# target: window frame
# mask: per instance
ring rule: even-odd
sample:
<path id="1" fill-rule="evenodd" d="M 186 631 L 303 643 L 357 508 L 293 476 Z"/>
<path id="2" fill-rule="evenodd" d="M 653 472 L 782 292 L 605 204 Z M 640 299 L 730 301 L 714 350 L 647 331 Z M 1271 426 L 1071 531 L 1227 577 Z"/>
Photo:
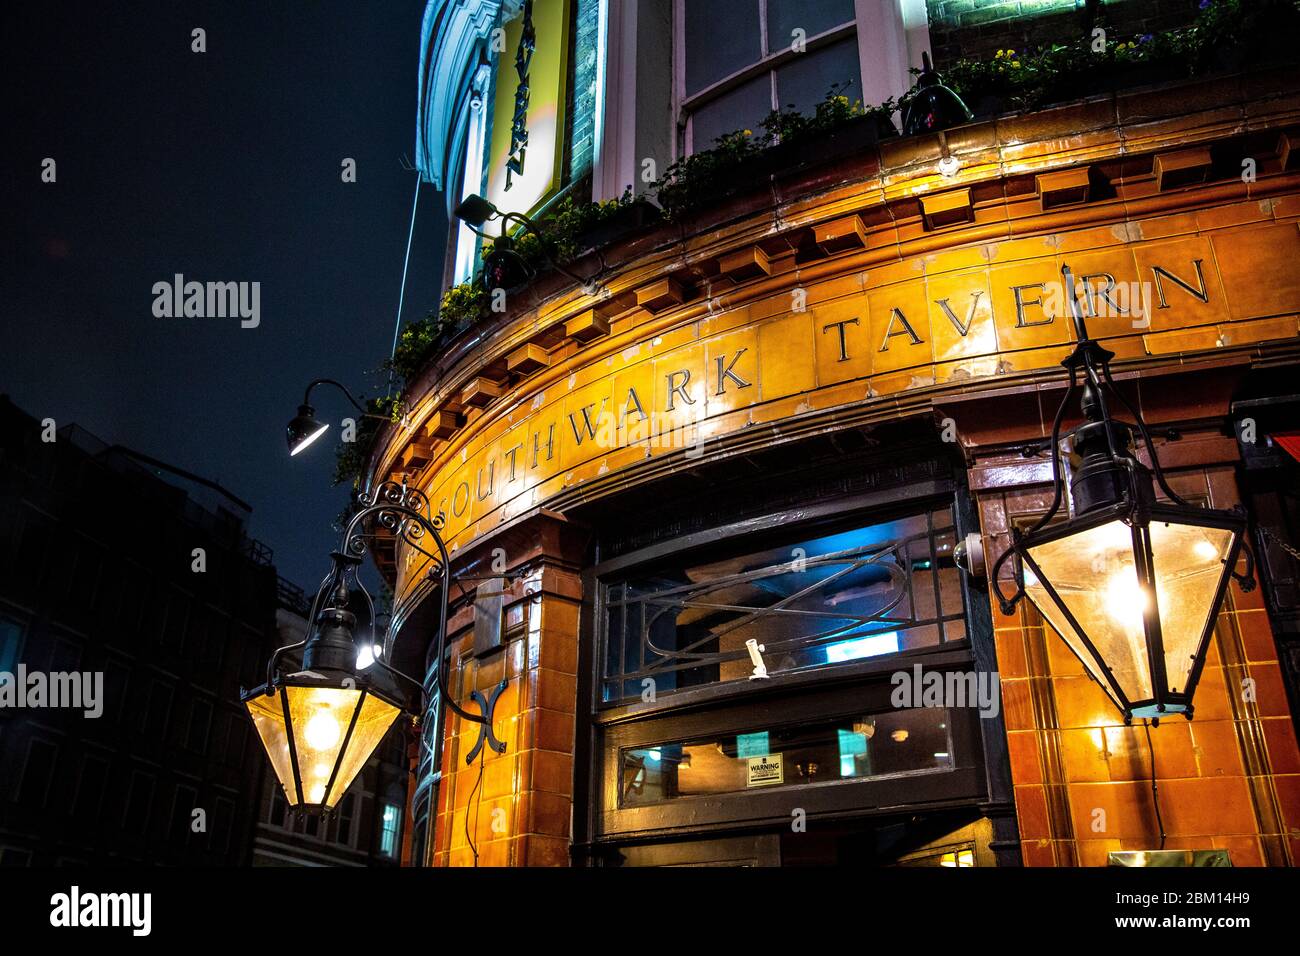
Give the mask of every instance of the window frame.
<path id="1" fill-rule="evenodd" d="M 643 715 L 750 694 L 753 689 L 749 681 L 722 681 L 663 694 L 653 703 L 607 703 L 601 700 L 607 653 L 607 592 L 612 579 L 621 581 L 671 555 L 676 556 L 726 543 L 740 550 L 774 528 L 790 528 L 793 533 L 817 533 L 825 523 L 863 526 L 949 504 L 959 507 L 956 483 L 948 478 L 917 483 L 905 489 L 893 488 L 847 500 L 822 503 L 818 506 L 779 511 L 755 520 L 747 520 L 662 542 L 598 564 L 590 571 L 593 578 L 594 713 L 616 719 L 633 714 Z M 795 682 L 810 674 L 812 680 L 823 680 L 825 674 L 866 675 L 895 670 L 915 656 L 953 648 L 971 648 L 970 582 L 961 575 L 965 636 L 940 644 L 871 657 L 805 668 L 781 677 L 785 683 Z M 960 527 L 954 523 L 954 535 L 960 539 Z"/>
<path id="2" fill-rule="evenodd" d="M 728 827 L 788 824 L 792 798 L 810 814 L 869 815 L 881 812 L 878 808 L 905 805 L 917 810 L 987 797 L 985 743 L 977 712 L 947 709 L 952 767 L 886 776 L 685 797 L 643 806 L 620 807 L 618 784 L 621 751 L 718 733 L 747 732 L 781 714 L 781 725 L 889 709 L 890 674 L 920 664 L 927 670 L 979 670 L 975 638 L 992 643 L 991 621 L 984 621 L 968 575 L 959 575 L 965 636 L 945 643 L 789 672 L 770 682 L 733 681 L 704 685 L 661 695 L 653 702 L 605 703 L 600 700 L 606 656 L 606 591 L 611 580 L 622 580 L 668 557 L 725 544 L 738 552 L 780 528 L 809 535 L 827 527 L 863 526 L 947 505 L 953 508 L 954 536 L 959 541 L 975 518 L 973 500 L 955 477 L 940 477 L 851 496 L 818 500 L 814 505 L 782 509 L 657 543 L 595 564 L 585 577 L 593 596 L 589 629 L 594 648 L 587 672 L 591 749 L 588 800 L 589 839 L 603 845 L 657 835 L 722 831 Z"/>
<path id="3" fill-rule="evenodd" d="M 802 55 L 788 47 L 776 52 L 770 52 L 767 20 L 768 0 L 757 0 L 759 22 L 761 54 L 758 60 L 693 93 L 686 91 L 685 0 L 674 0 L 673 26 L 674 32 L 673 97 L 673 113 L 676 118 L 678 156 L 686 156 L 697 151 L 694 141 L 693 116 L 696 111 L 735 89 L 765 74 L 769 77 L 769 95 L 772 109 L 781 109 L 776 84 L 776 74 L 779 68 Z M 850 37 L 857 38 L 863 25 L 863 9 L 859 0 L 854 5 L 854 18 L 806 39 L 806 54 Z M 861 43 L 858 47 L 860 89 L 866 90 L 866 72 L 863 67 Z"/>

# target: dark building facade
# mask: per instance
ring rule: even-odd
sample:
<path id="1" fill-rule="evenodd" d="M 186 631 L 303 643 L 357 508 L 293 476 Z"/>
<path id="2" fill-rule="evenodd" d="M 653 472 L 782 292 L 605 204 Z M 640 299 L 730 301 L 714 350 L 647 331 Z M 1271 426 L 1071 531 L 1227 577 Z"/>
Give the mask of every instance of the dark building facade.
<path id="1" fill-rule="evenodd" d="M 247 505 L 215 486 L 120 447 L 107 446 L 76 426 L 41 422 L 0 397 L 0 670 L 32 682 L 33 676 L 82 675 L 101 688 L 93 717 L 82 707 L 30 706 L 0 706 L 0 863 L 7 865 L 244 865 L 252 860 L 259 801 L 267 771 L 245 711 L 238 703 L 240 686 L 253 686 L 276 640 L 277 579 L 269 550 L 246 534 Z"/>

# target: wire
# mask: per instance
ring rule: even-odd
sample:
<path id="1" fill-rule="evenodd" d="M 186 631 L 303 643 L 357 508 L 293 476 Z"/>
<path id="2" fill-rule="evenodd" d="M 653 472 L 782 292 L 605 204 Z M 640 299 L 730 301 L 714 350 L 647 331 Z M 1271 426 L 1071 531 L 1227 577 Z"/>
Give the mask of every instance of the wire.
<path id="1" fill-rule="evenodd" d="M 1151 724 L 1149 720 L 1145 720 L 1144 725 L 1150 758 L 1151 766 L 1151 787 L 1154 807 L 1160 835 L 1160 845 L 1159 849 L 1164 850 L 1166 842 L 1166 834 L 1161 815 L 1158 797 L 1154 752 L 1152 744 L 1150 728 Z"/>
<path id="2" fill-rule="evenodd" d="M 401 322 L 404 300 L 404 294 L 408 271 L 411 248 L 418 204 L 419 191 L 422 177 L 417 170 L 416 175 L 416 183 L 412 207 L 401 285 L 399 293 L 399 300 L 395 322 L 393 341 L 390 353 L 390 362 L 394 358 L 400 332 Z M 388 383 L 388 393 L 391 397 L 395 377 L 395 373 L 390 364 Z"/>
<path id="3" fill-rule="evenodd" d="M 467 799 L 465 825 L 467 841 L 474 858 L 474 868 L 478 867 L 479 854 L 471 832 L 470 823 L 470 804 L 474 802 L 476 793 L 479 789 L 483 781 L 484 771 L 484 765 L 486 746 L 480 753 L 478 778 Z M 478 817 L 478 811 L 481 805 L 481 801 L 474 804 L 475 813 L 474 830 L 477 831 Z"/>

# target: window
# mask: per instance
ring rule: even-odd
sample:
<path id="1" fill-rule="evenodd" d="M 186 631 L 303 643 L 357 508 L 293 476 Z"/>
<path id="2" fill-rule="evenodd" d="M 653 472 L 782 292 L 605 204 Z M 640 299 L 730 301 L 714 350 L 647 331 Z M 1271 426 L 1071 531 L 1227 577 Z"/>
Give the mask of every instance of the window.
<path id="1" fill-rule="evenodd" d="M 863 98 L 854 0 L 736 0 L 727 4 L 709 0 L 679 0 L 678 30 L 682 38 L 683 61 L 678 68 L 678 87 L 686 133 L 686 153 L 707 149 L 721 135 L 739 129 L 757 130 L 763 118 L 773 109 L 792 107 L 807 113 L 833 89 L 853 100 Z"/>
<path id="2" fill-rule="evenodd" d="M 391 858 L 396 858 L 398 846 L 398 839 L 400 824 L 400 809 L 397 805 L 390 803 L 383 803 L 381 814 L 380 853 Z"/>
<path id="3" fill-rule="evenodd" d="M 229 715 L 229 731 L 227 742 L 226 760 L 228 764 L 239 767 L 244 764 L 247 741 L 247 718 L 246 714 L 236 712 Z"/>
<path id="4" fill-rule="evenodd" d="M 212 715 L 212 708 L 210 704 L 200 699 L 195 699 L 192 704 L 186 740 L 188 749 L 200 753 L 206 752 Z"/>
<path id="5" fill-rule="evenodd" d="M 902 774 L 944 771 L 953 767 L 944 709 L 921 709 L 859 715 L 726 735 L 710 735 L 692 740 L 623 750 L 621 758 L 621 806 L 641 806 L 684 797 L 741 792 L 757 787 L 796 787 Z"/>
<path id="6" fill-rule="evenodd" d="M 86 755 L 83 760 L 77 789 L 73 803 L 73 814 L 83 823 L 96 823 L 100 820 L 104 794 L 109 776 L 109 762 L 97 756 Z"/>
<path id="7" fill-rule="evenodd" d="M 485 152 L 487 117 L 490 107 L 487 94 L 491 78 L 491 67 L 483 65 L 475 73 L 469 103 L 470 110 L 466 133 L 461 198 L 483 192 L 483 172 L 486 159 Z M 472 278 L 478 266 L 478 236 L 470 226 L 462 221 L 458 225 L 455 254 L 454 283 L 461 283 Z"/>
<path id="8" fill-rule="evenodd" d="M 22 642 L 23 628 L 17 621 L 9 618 L 0 618 L 0 671 L 11 674 L 15 671 L 18 660 Z"/>
<path id="9" fill-rule="evenodd" d="M 270 823 L 275 827 L 285 828 L 287 815 L 288 805 L 282 790 L 277 783 L 272 792 L 270 807 Z"/>
<path id="10" fill-rule="evenodd" d="M 229 854 L 232 848 L 235 834 L 238 824 L 236 813 L 236 804 L 230 798 L 218 797 L 215 801 L 215 813 L 218 827 L 221 832 L 218 848 L 222 853 Z M 209 837 L 209 846 L 211 843 L 211 837 Z"/>
<path id="11" fill-rule="evenodd" d="M 748 679 L 756 670 L 748 645 L 754 643 L 768 674 L 839 664 L 949 643 L 966 637 L 960 577 L 952 557 L 955 538 L 950 506 L 835 533 L 795 535 L 776 547 L 721 549 L 693 561 L 676 556 L 664 566 L 606 585 L 603 606 L 605 628 L 602 700 L 608 704 L 643 698 L 651 690 L 655 698 L 693 687 Z"/>
<path id="12" fill-rule="evenodd" d="M 192 787 L 178 783 L 175 789 L 168 835 L 168 840 L 188 843 L 193 830 L 193 811 L 196 807 L 198 799 L 198 791 Z"/>
<path id="13" fill-rule="evenodd" d="M 139 835 L 145 834 L 148 829 L 154 796 L 155 780 L 152 775 L 141 771 L 132 771 L 124 819 L 126 832 Z"/>
<path id="14" fill-rule="evenodd" d="M 151 686 L 147 706 L 144 712 L 141 730 L 156 740 L 166 740 L 172 705 L 173 692 L 171 687 L 155 679 Z"/>
<path id="15" fill-rule="evenodd" d="M 46 804 L 58 757 L 58 747 L 53 743 L 38 739 L 32 739 L 29 744 L 27 757 L 16 794 L 18 802 L 27 807 L 42 807 Z"/>
<path id="16" fill-rule="evenodd" d="M 352 827 L 355 809 L 355 799 L 353 794 L 348 793 L 340 803 L 339 820 L 336 833 L 338 842 L 348 846 L 352 845 Z"/>

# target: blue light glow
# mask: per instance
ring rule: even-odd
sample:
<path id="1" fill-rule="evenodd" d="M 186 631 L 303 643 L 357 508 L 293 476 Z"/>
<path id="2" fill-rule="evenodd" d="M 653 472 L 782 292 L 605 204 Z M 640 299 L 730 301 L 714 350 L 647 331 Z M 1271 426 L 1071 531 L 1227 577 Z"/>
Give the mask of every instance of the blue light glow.
<path id="1" fill-rule="evenodd" d="M 865 637 L 848 640 L 829 645 L 825 649 L 825 663 L 836 663 L 899 652 L 899 641 L 897 632 L 891 631 Z"/>

